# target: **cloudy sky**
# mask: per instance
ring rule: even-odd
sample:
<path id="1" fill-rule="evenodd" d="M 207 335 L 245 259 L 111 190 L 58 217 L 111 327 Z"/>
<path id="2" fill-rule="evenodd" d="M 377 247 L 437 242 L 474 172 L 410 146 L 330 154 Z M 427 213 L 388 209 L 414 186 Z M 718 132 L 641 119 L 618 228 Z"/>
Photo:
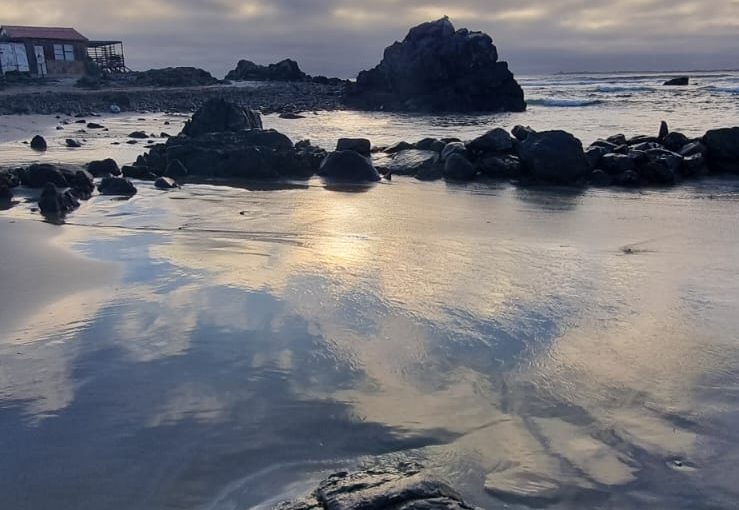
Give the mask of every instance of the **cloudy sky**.
<path id="1" fill-rule="evenodd" d="M 307 73 L 350 77 L 379 61 L 384 47 L 405 35 L 409 26 L 448 14 L 456 26 L 488 32 L 493 38 L 502 57 L 510 62 L 513 72 L 526 73 L 589 70 L 598 71 L 739 68 L 739 0 L 310 0 L 31 0 L 26 2 L 10 1 L 0 3 L 0 24 L 74 26 L 89 38 L 124 39 L 129 66 L 138 69 L 171 65 L 196 65 L 221 76 L 241 57 L 265 64 L 287 57 L 296 58 Z"/>

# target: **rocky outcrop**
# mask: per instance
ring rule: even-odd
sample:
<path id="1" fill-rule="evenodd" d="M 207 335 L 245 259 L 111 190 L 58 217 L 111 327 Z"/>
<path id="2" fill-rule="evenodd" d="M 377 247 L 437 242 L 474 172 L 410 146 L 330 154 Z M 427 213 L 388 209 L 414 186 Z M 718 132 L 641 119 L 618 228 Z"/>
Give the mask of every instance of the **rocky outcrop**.
<path id="1" fill-rule="evenodd" d="M 259 113 L 245 109 L 234 103 L 221 99 L 213 99 L 206 102 L 185 125 L 182 131 L 182 135 L 197 136 L 209 133 L 222 132 L 234 132 L 246 129 L 262 129 L 262 122 Z"/>
<path id="2" fill-rule="evenodd" d="M 474 510 L 465 503 L 459 493 L 444 482 L 424 474 L 422 467 L 414 463 L 402 463 L 396 466 L 382 466 L 352 473 L 342 472 L 334 474 L 320 484 L 312 495 L 291 503 L 284 503 L 278 506 L 277 510 L 450 510 Z"/>
<path id="3" fill-rule="evenodd" d="M 93 161 L 87 164 L 87 170 L 95 177 L 117 176 L 121 174 L 121 170 L 115 160 L 108 158 L 106 159 Z"/>
<path id="4" fill-rule="evenodd" d="M 534 181 L 558 184 L 573 184 L 584 178 L 588 174 L 589 166 L 581 142 L 571 134 L 561 130 L 549 131 L 532 133 L 519 145 L 519 155 L 524 172 Z"/>
<path id="5" fill-rule="evenodd" d="M 446 16 L 439 20 L 422 24 L 412 29 L 402 42 L 397 42 L 385 50 L 383 60 L 376 68 L 359 73 L 356 83 L 347 91 L 347 101 L 353 106 L 365 109 L 379 109 L 400 111 L 442 112 L 446 111 L 459 112 L 522 111 L 526 107 L 522 90 L 505 62 L 498 60 L 498 53 L 490 36 L 480 32 L 472 32 L 466 29 L 456 30 Z"/>
<path id="6" fill-rule="evenodd" d="M 296 61 L 289 59 L 285 59 L 279 62 L 265 66 L 257 64 L 248 60 L 240 60 L 235 68 L 226 75 L 226 80 L 235 81 L 307 81 L 309 78 L 300 68 Z"/>
<path id="7" fill-rule="evenodd" d="M 171 87 L 188 87 L 214 85 L 220 83 L 219 79 L 214 78 L 210 73 L 202 69 L 191 67 L 167 67 L 169 68 L 153 69 L 136 73 L 132 75 L 134 83 L 138 86 Z"/>

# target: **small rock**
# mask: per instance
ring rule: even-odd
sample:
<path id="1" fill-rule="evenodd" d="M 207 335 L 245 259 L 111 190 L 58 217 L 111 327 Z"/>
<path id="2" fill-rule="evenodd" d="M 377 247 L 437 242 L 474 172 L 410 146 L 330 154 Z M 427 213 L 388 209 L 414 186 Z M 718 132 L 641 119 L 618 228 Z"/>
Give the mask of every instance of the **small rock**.
<path id="1" fill-rule="evenodd" d="M 87 164 L 87 170 L 95 177 L 117 176 L 121 175 L 121 171 L 116 161 L 110 158 L 106 158 L 108 159 L 93 161 Z"/>
<path id="2" fill-rule="evenodd" d="M 80 206 L 79 201 L 70 188 L 57 188 L 53 183 L 47 183 L 44 187 L 44 189 L 39 200 L 39 209 L 44 216 L 60 217 L 76 209 Z"/>
<path id="3" fill-rule="evenodd" d="M 682 77 L 677 77 L 664 82 L 664 86 L 688 86 L 691 79 L 687 76 L 680 76 Z"/>
<path id="4" fill-rule="evenodd" d="M 65 143 L 66 147 L 71 148 L 77 148 L 81 147 L 81 143 L 78 141 L 74 139 L 66 139 Z"/>
<path id="5" fill-rule="evenodd" d="M 366 157 L 369 157 L 371 152 L 371 141 L 365 138 L 340 138 L 337 143 L 336 151 L 341 151 L 352 150 Z"/>
<path id="6" fill-rule="evenodd" d="M 115 104 L 111 104 L 109 108 L 110 112 L 114 114 L 117 114 L 121 113 L 121 107 Z"/>
<path id="7" fill-rule="evenodd" d="M 91 122 L 86 125 L 88 129 L 103 129 L 106 128 L 102 125 L 97 123 L 93 123 Z"/>
<path id="8" fill-rule="evenodd" d="M 159 189 L 172 189 L 179 188 L 179 185 L 175 181 L 175 180 L 169 177 L 159 177 L 154 181 L 154 186 Z"/>
<path id="9" fill-rule="evenodd" d="M 336 180 L 358 182 L 375 182 L 380 180 L 380 176 L 368 158 L 354 151 L 337 151 L 328 154 L 321 164 L 318 174 L 323 177 Z"/>
<path id="10" fill-rule="evenodd" d="M 101 194 L 106 195 L 129 196 L 134 196 L 137 192 L 136 187 L 127 178 L 119 177 L 105 177 L 99 185 L 98 188 Z"/>
<path id="11" fill-rule="evenodd" d="M 149 135 L 143 131 L 134 131 L 128 135 L 129 138 L 138 139 L 145 139 L 149 138 Z"/>
<path id="12" fill-rule="evenodd" d="M 402 151 L 412 149 L 414 148 L 412 144 L 402 141 L 397 143 L 386 148 L 384 152 L 389 154 L 393 154 Z"/>
<path id="13" fill-rule="evenodd" d="M 31 148 L 37 151 L 47 151 L 47 143 L 45 139 L 39 135 L 35 135 L 32 139 L 30 143 Z"/>
<path id="14" fill-rule="evenodd" d="M 447 143 L 441 153 L 441 160 L 445 161 L 453 154 L 459 154 L 467 158 L 467 149 L 463 142 L 451 142 Z"/>
<path id="15" fill-rule="evenodd" d="M 457 180 L 470 180 L 474 178 L 476 174 L 476 170 L 473 164 L 465 157 L 459 153 L 454 153 L 446 158 L 444 165 L 444 177 L 448 179 Z"/>

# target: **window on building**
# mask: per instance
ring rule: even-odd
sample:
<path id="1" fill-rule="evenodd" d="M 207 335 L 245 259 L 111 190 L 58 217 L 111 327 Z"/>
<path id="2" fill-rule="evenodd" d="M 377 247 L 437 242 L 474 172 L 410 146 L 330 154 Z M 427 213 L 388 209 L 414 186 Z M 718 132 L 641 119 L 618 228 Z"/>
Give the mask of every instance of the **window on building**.
<path id="1" fill-rule="evenodd" d="M 54 44 L 54 60 L 58 60 L 57 61 L 65 59 L 64 46 L 60 44 Z"/>
<path id="2" fill-rule="evenodd" d="M 74 47 L 73 45 L 64 45 L 64 52 L 65 60 L 69 61 L 73 61 L 75 60 Z"/>

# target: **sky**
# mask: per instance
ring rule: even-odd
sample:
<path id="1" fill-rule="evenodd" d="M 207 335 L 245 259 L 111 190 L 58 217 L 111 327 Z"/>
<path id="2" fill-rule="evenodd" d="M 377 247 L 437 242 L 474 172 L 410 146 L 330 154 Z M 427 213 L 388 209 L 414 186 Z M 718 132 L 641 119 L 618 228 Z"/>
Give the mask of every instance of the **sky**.
<path id="1" fill-rule="evenodd" d="M 129 67 L 140 70 L 156 67 L 188 65 L 204 68 L 221 78 L 241 57 L 263 64 L 294 57 L 306 72 L 348 78 L 378 63 L 386 46 L 403 38 L 411 26 L 448 15 L 457 28 L 485 31 L 492 36 L 502 60 L 507 60 L 515 74 L 588 71 L 726 69 L 739 67 L 739 0 L 295 0 L 32 0 L 27 2 L 4 0 L 0 1 L 0 24 L 13 25 L 72 26 L 91 39 L 123 39 Z"/>

